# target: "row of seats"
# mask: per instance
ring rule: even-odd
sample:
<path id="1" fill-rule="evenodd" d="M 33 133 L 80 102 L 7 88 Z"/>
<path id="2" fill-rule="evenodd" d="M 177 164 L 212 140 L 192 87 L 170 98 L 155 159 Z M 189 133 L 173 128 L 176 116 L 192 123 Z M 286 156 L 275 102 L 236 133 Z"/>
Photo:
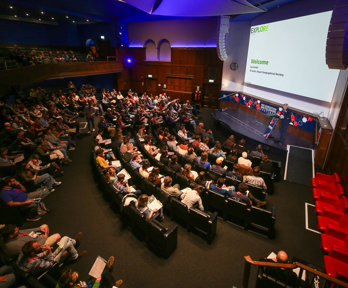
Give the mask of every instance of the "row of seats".
<path id="1" fill-rule="evenodd" d="M 94 152 L 92 154 L 92 165 L 95 171 L 95 173 L 103 191 L 107 197 L 111 200 L 111 205 L 119 211 L 121 212 L 121 218 L 124 224 L 126 224 L 139 239 L 144 240 L 151 249 L 158 255 L 167 259 L 176 248 L 177 246 L 177 225 L 173 225 L 172 227 L 168 228 L 155 219 L 146 219 L 143 214 L 139 212 L 132 202 L 128 207 L 124 207 L 122 202 L 124 195 L 114 189 L 114 187 L 106 182 L 104 172 L 97 164 L 95 160 L 96 156 Z"/>
<path id="2" fill-rule="evenodd" d="M 321 235 L 321 247 L 327 255 L 324 255 L 324 264 L 326 272 L 329 276 L 345 281 L 348 281 L 348 200 L 344 193 L 343 186 L 339 183 L 340 179 L 337 173 L 330 175 L 320 173 L 316 173 L 316 177 L 312 179 L 313 193 L 313 197 L 316 205 L 315 209 L 318 220 L 318 229 L 323 232 Z"/>
<path id="3" fill-rule="evenodd" d="M 141 176 L 137 171 L 133 170 L 131 166 L 120 154 L 117 147 L 115 152 L 118 156 L 126 170 L 131 174 L 136 183 L 140 183 L 141 187 L 140 188 L 148 194 L 152 194 L 163 203 L 165 213 L 181 223 L 189 230 L 193 230 L 205 237 L 208 243 L 212 242 L 216 234 L 217 226 L 217 213 L 208 213 L 193 207 L 189 209 L 186 205 L 176 198 L 169 195 Z M 183 183 L 182 179 L 178 179 L 179 175 L 175 174 L 175 172 L 168 168 L 165 170 L 163 169 L 164 165 L 158 165 L 158 162 L 150 155 L 149 155 L 140 142 L 136 135 L 135 135 L 138 148 L 147 159 L 154 165 L 159 167 L 161 172 L 165 175 L 172 175 L 173 181 L 179 183 L 183 187 L 192 187 L 191 183 Z"/>
<path id="4" fill-rule="evenodd" d="M 230 220 L 246 229 L 252 229 L 257 232 L 265 234 L 272 239 L 275 235 L 275 207 L 270 211 L 253 206 L 249 207 L 246 204 L 224 196 L 220 194 L 205 188 L 201 196 L 205 209 L 214 213 L 217 212 L 222 216 L 224 220 Z M 194 184 L 179 174 L 177 174 L 172 170 L 157 160 L 147 152 L 140 142 L 136 133 L 134 135 L 137 145 L 141 151 L 149 160 L 152 164 L 159 167 L 161 172 L 164 174 L 172 177 L 174 181 L 182 187 L 194 186 Z M 256 197 L 260 197 L 261 200 L 265 199 L 266 193 L 257 187 L 250 185 L 249 188 Z M 227 177 L 226 184 L 238 185 L 237 180 Z M 193 165 L 194 169 L 201 171 L 204 167 L 194 163 L 188 162 Z M 183 165 L 188 163 L 187 159 L 179 154 L 177 154 Z M 160 141 L 159 139 L 155 137 L 156 141 Z M 213 171 L 209 171 L 210 173 L 214 173 Z"/>

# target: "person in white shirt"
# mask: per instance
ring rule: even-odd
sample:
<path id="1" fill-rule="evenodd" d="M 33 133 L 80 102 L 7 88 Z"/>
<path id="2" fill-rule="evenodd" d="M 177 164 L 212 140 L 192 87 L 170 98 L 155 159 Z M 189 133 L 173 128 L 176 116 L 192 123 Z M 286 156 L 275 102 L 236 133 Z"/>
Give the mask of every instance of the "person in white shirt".
<path id="1" fill-rule="evenodd" d="M 252 166 L 252 162 L 248 159 L 247 158 L 248 154 L 247 156 L 247 152 L 243 152 L 242 155 L 243 156 L 238 158 L 238 163 L 239 165 L 243 165 L 247 167 L 251 167 Z"/>
<path id="2" fill-rule="evenodd" d="M 181 196 L 182 199 L 181 202 L 187 205 L 188 208 L 191 208 L 193 206 L 197 203 L 200 210 L 204 211 L 204 209 L 200 195 L 203 191 L 203 187 L 204 186 L 198 185 L 192 190 L 193 189 L 186 189 Z"/>

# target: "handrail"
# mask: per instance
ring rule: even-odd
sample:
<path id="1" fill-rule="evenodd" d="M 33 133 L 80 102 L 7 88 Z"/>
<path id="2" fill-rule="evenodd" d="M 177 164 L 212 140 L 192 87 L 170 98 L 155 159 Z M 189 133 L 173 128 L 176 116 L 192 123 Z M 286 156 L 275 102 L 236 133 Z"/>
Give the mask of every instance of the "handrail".
<path id="1" fill-rule="evenodd" d="M 325 279 L 338 285 L 348 288 L 348 283 L 332 277 L 324 273 L 299 262 L 297 262 L 290 264 L 280 263 L 276 263 L 260 261 L 256 261 L 252 260 L 251 256 L 247 255 L 249 256 L 244 256 L 245 263 L 244 267 L 243 278 L 243 288 L 247 288 L 248 286 L 251 265 L 257 266 L 270 267 L 276 267 L 288 269 L 293 269 L 298 267 Z"/>

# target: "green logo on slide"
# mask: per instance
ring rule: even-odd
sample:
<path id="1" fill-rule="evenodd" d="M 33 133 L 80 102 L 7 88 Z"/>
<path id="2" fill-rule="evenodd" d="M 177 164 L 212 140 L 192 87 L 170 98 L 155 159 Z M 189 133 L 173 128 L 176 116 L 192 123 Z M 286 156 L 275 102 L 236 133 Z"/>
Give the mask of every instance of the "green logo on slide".
<path id="1" fill-rule="evenodd" d="M 262 26 L 252 27 L 251 30 L 251 34 L 259 32 L 264 32 L 268 31 L 268 29 L 269 25 L 260 25 Z"/>

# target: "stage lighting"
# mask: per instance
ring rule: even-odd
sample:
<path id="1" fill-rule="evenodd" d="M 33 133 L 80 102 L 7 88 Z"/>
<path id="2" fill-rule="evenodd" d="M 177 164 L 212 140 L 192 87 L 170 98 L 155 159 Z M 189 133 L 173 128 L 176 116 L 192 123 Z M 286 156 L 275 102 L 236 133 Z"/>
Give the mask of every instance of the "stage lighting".
<path id="1" fill-rule="evenodd" d="M 132 58 L 128 57 L 126 59 L 126 63 L 129 65 L 133 63 L 133 62 Z"/>

